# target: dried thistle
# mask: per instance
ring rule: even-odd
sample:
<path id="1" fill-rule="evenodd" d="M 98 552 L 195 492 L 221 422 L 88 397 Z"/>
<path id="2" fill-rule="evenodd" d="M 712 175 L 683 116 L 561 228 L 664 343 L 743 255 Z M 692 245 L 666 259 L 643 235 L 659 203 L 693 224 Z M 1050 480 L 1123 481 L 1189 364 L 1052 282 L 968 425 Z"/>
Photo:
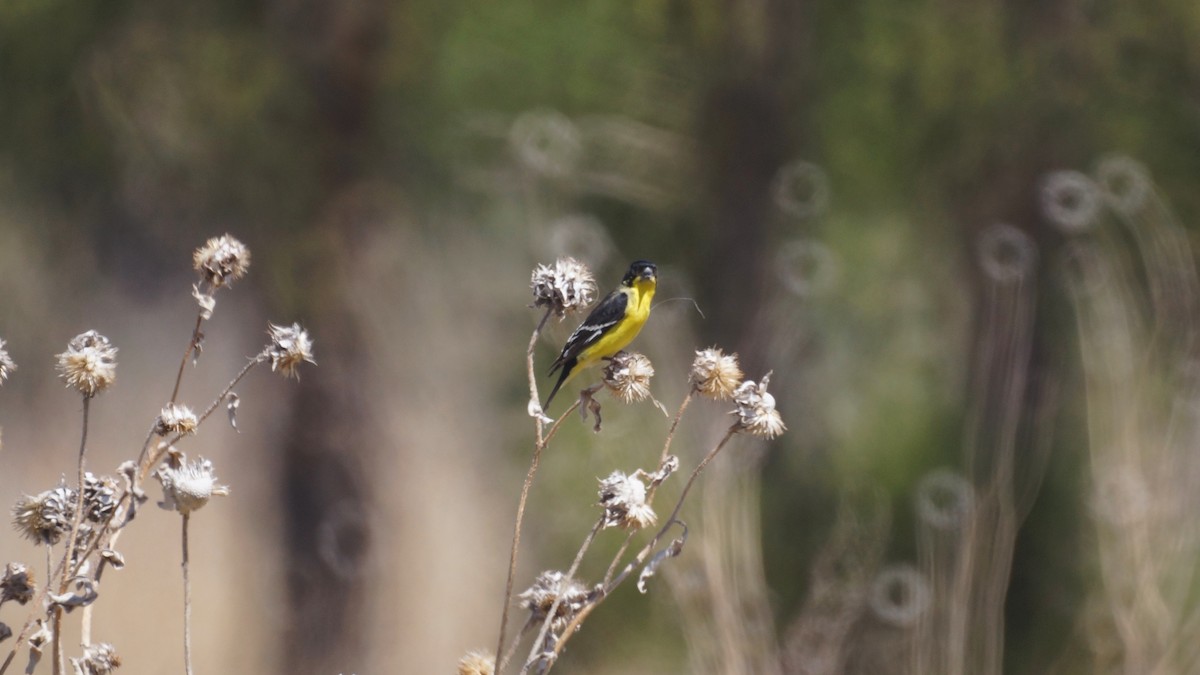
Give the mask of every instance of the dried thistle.
<path id="1" fill-rule="evenodd" d="M 531 287 L 535 299 L 533 307 L 545 307 L 550 309 L 560 318 L 571 312 L 586 307 L 592 303 L 597 293 L 597 286 L 591 272 L 586 265 L 571 257 L 557 259 L 552 267 L 542 264 L 537 265 L 531 276 Z"/>
<path id="2" fill-rule="evenodd" d="M 60 486 L 33 496 L 27 496 L 19 499 L 12 509 L 14 527 L 25 537 L 37 543 L 55 545 L 71 527 L 73 510 L 76 499 L 75 491 L 65 486 Z"/>
<path id="3" fill-rule="evenodd" d="M 108 643 L 89 644 L 85 649 L 83 657 L 79 659 L 72 658 L 71 662 L 76 673 L 82 675 L 108 675 L 121 666 L 121 660 L 114 647 Z"/>
<path id="4" fill-rule="evenodd" d="M 3 339 L 0 339 L 0 385 L 9 377 L 9 374 L 17 369 L 17 367 L 4 347 L 5 343 Z"/>
<path id="5" fill-rule="evenodd" d="M 622 351 L 613 356 L 603 372 L 603 378 L 604 384 L 626 403 L 630 403 L 644 400 L 650 396 L 649 381 L 655 371 L 649 359 L 640 353 L 630 353 Z"/>
<path id="6" fill-rule="evenodd" d="M 758 384 L 751 380 L 744 381 L 736 390 L 733 396 L 737 409 L 732 413 L 737 415 L 740 428 L 752 434 L 770 439 L 778 436 L 786 429 L 778 412 L 775 408 L 775 401 L 773 396 L 766 391 L 771 373 L 769 371 Z"/>
<path id="7" fill-rule="evenodd" d="M 588 603 L 589 593 L 586 587 L 574 580 L 564 584 L 564 575 L 561 571 L 549 570 L 539 574 L 532 586 L 518 595 L 519 604 L 531 612 L 530 622 L 535 623 L 543 622 L 556 601 L 562 596 L 551 624 L 551 629 L 556 632 L 561 631 L 580 610 Z"/>
<path id="8" fill-rule="evenodd" d="M 315 364 L 312 353 L 312 341 L 305 330 L 296 323 L 289 327 L 269 324 L 269 334 L 271 338 L 271 344 L 263 351 L 263 357 L 270 359 L 272 372 L 278 371 L 285 376 L 299 378 L 298 368 L 301 363 L 306 362 Z"/>
<path id="9" fill-rule="evenodd" d="M 155 430 L 158 435 L 163 436 L 170 434 L 186 435 L 195 433 L 198 422 L 198 418 L 189 407 L 169 402 L 161 411 L 156 423 Z"/>
<path id="10" fill-rule="evenodd" d="M 167 510 L 175 510 L 184 515 L 204 507 L 212 496 L 224 496 L 229 494 L 229 486 L 217 485 L 212 462 L 202 459 L 194 462 L 185 462 L 177 468 L 166 466 L 160 467 L 155 474 L 163 488 L 164 500 L 158 505 Z"/>
<path id="11" fill-rule="evenodd" d="M 86 519 L 94 523 L 100 524 L 108 522 L 118 505 L 118 483 L 115 478 L 108 476 L 102 476 L 98 477 L 87 471 L 84 478 L 84 505 L 83 512 Z"/>
<path id="12" fill-rule="evenodd" d="M 117 350 L 108 339 L 92 329 L 75 337 L 68 345 L 67 351 L 58 355 L 58 368 L 61 378 L 66 382 L 68 387 L 78 390 L 85 396 L 92 397 L 112 384 L 115 379 L 116 359 Z"/>
<path id="13" fill-rule="evenodd" d="M 472 651 L 463 656 L 458 663 L 457 670 L 457 675 L 494 675 L 495 669 L 495 658 L 490 653 L 483 651 Z"/>
<path id="14" fill-rule="evenodd" d="M 196 250 L 193 255 L 194 267 L 213 289 L 228 285 L 245 275 L 250 264 L 250 252 L 241 242 L 226 233 L 219 237 L 211 238 L 201 247 Z M 202 309 L 206 306 L 204 301 L 199 299 Z"/>
<path id="15" fill-rule="evenodd" d="M 620 471 L 614 471 L 608 478 L 600 480 L 599 502 L 605 509 L 603 527 L 619 526 L 625 529 L 641 529 L 654 524 L 657 518 L 656 514 L 646 502 L 646 485 L 635 475 L 627 475 Z"/>
<path id="16" fill-rule="evenodd" d="M 733 397 L 743 378 L 736 354 L 725 355 L 718 347 L 712 347 L 697 351 L 690 373 L 690 381 L 695 390 L 705 396 L 719 400 L 727 400 Z"/>
<path id="17" fill-rule="evenodd" d="M 21 605 L 28 603 L 32 598 L 36 590 L 36 583 L 33 575 L 23 563 L 11 562 L 6 565 L 4 574 L 0 579 L 0 603 L 8 601 L 14 601 Z"/>

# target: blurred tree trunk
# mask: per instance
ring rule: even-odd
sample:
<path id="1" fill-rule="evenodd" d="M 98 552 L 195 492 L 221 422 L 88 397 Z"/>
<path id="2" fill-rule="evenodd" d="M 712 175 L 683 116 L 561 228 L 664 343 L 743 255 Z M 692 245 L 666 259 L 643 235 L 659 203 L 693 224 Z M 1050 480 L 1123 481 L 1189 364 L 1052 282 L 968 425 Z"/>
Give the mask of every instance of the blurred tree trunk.
<path id="1" fill-rule="evenodd" d="M 359 331 L 345 299 L 350 296 L 343 284 L 355 245 L 368 223 L 359 207 L 357 186 L 369 169 L 371 117 L 379 83 L 379 60 L 385 34 L 388 6 L 376 0 L 280 0 L 273 9 L 287 48 L 302 70 L 314 113 L 312 134 L 321 193 L 298 241 L 319 242 L 317 246 L 307 245 L 291 257 L 290 281 L 297 287 L 284 289 L 298 299 L 294 310 L 320 329 L 316 334 L 320 371 L 302 379 L 294 416 L 283 452 L 285 543 L 289 604 L 282 644 L 282 672 L 339 673 L 363 672 L 369 662 L 367 631 L 363 630 L 369 578 L 364 569 L 372 544 L 368 521 L 371 482 L 365 478 L 371 461 L 367 429 L 353 421 L 363 418 L 361 383 L 370 358 L 362 353 Z"/>
<path id="2" fill-rule="evenodd" d="M 807 138 L 801 104 L 809 95 L 807 53 L 811 52 L 810 21 L 805 20 L 811 3 L 770 0 L 760 4 L 726 2 L 723 9 L 726 32 L 716 54 L 707 57 L 721 65 L 702 100 L 699 135 L 706 150 L 707 193 L 711 202 L 711 249 L 696 276 L 705 286 L 716 342 L 739 352 L 749 372 L 759 373 L 765 365 L 755 327 L 768 286 L 773 258 L 769 253 L 773 244 L 771 182 L 780 168 Z"/>

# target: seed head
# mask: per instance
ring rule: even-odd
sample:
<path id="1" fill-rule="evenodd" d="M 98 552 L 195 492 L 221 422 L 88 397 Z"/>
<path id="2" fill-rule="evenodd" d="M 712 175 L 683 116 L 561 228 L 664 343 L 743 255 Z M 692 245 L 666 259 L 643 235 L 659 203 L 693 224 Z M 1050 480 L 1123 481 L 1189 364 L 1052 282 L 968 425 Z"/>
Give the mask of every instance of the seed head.
<path id="1" fill-rule="evenodd" d="M 606 386 L 625 402 L 630 403 L 644 400 L 650 396 L 649 381 L 655 371 L 649 359 L 640 353 L 630 353 L 622 351 L 613 357 L 603 372 L 603 380 Z"/>
<path id="2" fill-rule="evenodd" d="M 62 485 L 34 496 L 27 496 L 19 499 L 12 509 L 14 527 L 23 535 L 36 543 L 54 545 L 71 527 L 73 509 L 76 499 L 75 491 Z"/>
<path id="3" fill-rule="evenodd" d="M 533 307 L 548 307 L 560 318 L 571 312 L 589 306 L 596 297 L 597 287 L 591 272 L 586 265 L 571 257 L 557 259 L 553 266 L 539 264 L 532 273 L 531 286 L 535 301 Z"/>
<path id="4" fill-rule="evenodd" d="M 117 480 L 109 476 L 102 476 L 98 477 L 87 471 L 84 478 L 84 515 L 87 520 L 98 524 L 105 523 L 110 519 L 118 504 L 117 492 L 118 486 Z"/>
<path id="5" fill-rule="evenodd" d="M 195 433 L 198 422 L 197 416 L 189 407 L 169 402 L 161 411 L 156 423 L 155 432 L 162 437 L 171 434 L 186 435 Z"/>
<path id="6" fill-rule="evenodd" d="M 24 564 L 17 562 L 9 562 L 6 567 L 4 573 L 0 580 L 0 602 L 14 601 L 23 606 L 31 600 L 36 590 L 36 585 L 33 575 Z"/>
<path id="7" fill-rule="evenodd" d="M 164 500 L 159 504 L 163 509 L 175 510 L 184 515 L 204 507 L 212 496 L 224 496 L 229 494 L 229 486 L 217 485 L 212 462 L 202 459 L 194 462 L 184 462 L 177 468 L 166 466 L 159 468 L 155 475 L 162 485 Z"/>
<path id="8" fill-rule="evenodd" d="M 732 397 L 742 381 L 743 375 L 738 363 L 738 358 L 736 354 L 725 355 L 719 348 L 712 347 L 697 351 L 690 373 L 690 381 L 695 390 L 705 396 L 719 400 L 726 400 Z"/>
<path id="9" fill-rule="evenodd" d="M 269 324 L 269 334 L 272 340 L 263 353 L 265 357 L 270 359 L 272 372 L 277 371 L 286 376 L 299 378 L 298 367 L 303 361 L 315 364 L 312 353 L 312 341 L 305 330 L 301 328 L 297 322 L 288 327 Z"/>
<path id="10" fill-rule="evenodd" d="M 10 373 L 18 368 L 15 364 L 4 347 L 5 343 L 3 339 L 0 339 L 0 384 L 3 384 L 4 380 L 8 378 Z"/>
<path id="11" fill-rule="evenodd" d="M 758 384 L 751 380 L 746 380 L 735 391 L 733 397 L 737 408 L 734 412 L 738 417 L 739 426 L 752 434 L 770 439 L 778 436 L 786 429 L 778 412 L 775 408 L 775 401 L 773 396 L 766 391 L 771 373 L 769 371 Z"/>
<path id="12" fill-rule="evenodd" d="M 108 675 L 121 666 L 121 660 L 114 647 L 108 643 L 101 643 L 86 646 L 83 657 L 79 659 L 72 658 L 71 660 L 76 672 L 85 675 Z"/>
<path id="13" fill-rule="evenodd" d="M 608 478 L 600 480 L 599 503 L 605 508 L 604 527 L 619 526 L 625 529 L 639 529 L 653 525 L 656 521 L 656 515 L 653 510 L 646 502 L 646 486 L 637 476 L 628 476 L 619 471 L 614 471 Z"/>
<path id="14" fill-rule="evenodd" d="M 519 604 L 531 612 L 530 622 L 538 623 L 544 620 L 557 599 L 562 596 L 551 625 L 552 631 L 561 631 L 570 621 L 588 602 L 589 594 L 586 587 L 574 580 L 564 584 L 564 575 L 561 571 L 550 570 L 542 573 L 537 577 L 533 585 L 518 596 Z"/>
<path id="15" fill-rule="evenodd" d="M 58 369 L 61 377 L 69 388 L 74 388 L 87 397 L 92 397 L 112 384 L 115 379 L 116 359 L 117 350 L 108 339 L 92 329 L 77 336 L 69 343 L 66 351 L 58 355 Z"/>
<path id="16" fill-rule="evenodd" d="M 494 675 L 495 667 L 495 658 L 489 653 L 485 651 L 473 651 L 468 653 L 460 659 L 457 669 L 457 675 Z"/>
<path id="17" fill-rule="evenodd" d="M 213 289 L 228 285 L 245 275 L 250 264 L 250 252 L 241 242 L 226 233 L 219 237 L 211 238 L 201 247 L 196 250 L 193 255 L 194 267 Z"/>

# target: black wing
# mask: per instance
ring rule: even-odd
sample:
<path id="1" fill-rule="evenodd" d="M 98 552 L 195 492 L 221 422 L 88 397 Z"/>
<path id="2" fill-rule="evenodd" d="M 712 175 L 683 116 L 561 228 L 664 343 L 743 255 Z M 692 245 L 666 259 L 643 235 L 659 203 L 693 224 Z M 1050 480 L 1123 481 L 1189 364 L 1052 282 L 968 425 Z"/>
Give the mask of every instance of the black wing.
<path id="1" fill-rule="evenodd" d="M 613 291 L 604 298 L 577 329 L 569 336 L 560 355 L 552 365 L 548 374 L 552 374 L 565 363 L 574 359 L 589 346 L 596 343 L 602 336 L 611 330 L 624 317 L 629 297 L 620 291 Z"/>

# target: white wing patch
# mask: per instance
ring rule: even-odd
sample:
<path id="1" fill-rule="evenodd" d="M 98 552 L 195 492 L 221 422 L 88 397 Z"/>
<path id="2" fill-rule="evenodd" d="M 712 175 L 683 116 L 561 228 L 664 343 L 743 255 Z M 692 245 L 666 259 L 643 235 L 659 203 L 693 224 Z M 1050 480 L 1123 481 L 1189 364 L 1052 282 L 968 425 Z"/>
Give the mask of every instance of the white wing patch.
<path id="1" fill-rule="evenodd" d="M 580 326 L 572 333 L 567 342 L 568 350 L 571 350 L 577 346 L 581 348 L 594 343 L 597 340 L 608 330 L 619 322 L 619 319 L 599 324 L 584 324 Z"/>

